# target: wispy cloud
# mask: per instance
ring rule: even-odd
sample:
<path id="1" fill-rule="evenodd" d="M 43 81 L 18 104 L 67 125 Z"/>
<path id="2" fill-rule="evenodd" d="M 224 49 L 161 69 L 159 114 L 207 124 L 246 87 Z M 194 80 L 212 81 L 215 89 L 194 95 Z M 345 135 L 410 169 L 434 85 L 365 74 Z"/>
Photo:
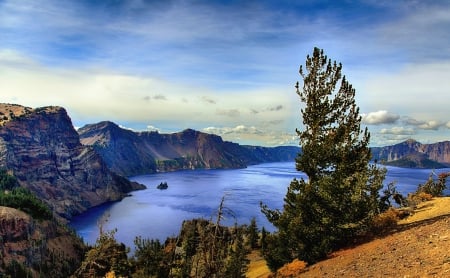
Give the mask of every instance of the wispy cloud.
<path id="1" fill-rule="evenodd" d="M 269 130 L 264 130 L 254 126 L 238 125 L 234 127 L 208 127 L 203 129 L 202 131 L 208 133 L 216 134 L 221 136 L 225 139 L 223 140 L 236 141 L 237 138 L 241 143 L 246 144 L 252 144 L 272 146 L 275 145 L 289 145 L 298 144 L 298 139 L 296 135 L 290 133 L 280 132 L 276 132 Z"/>
<path id="2" fill-rule="evenodd" d="M 385 128 L 381 129 L 380 133 L 383 134 L 402 135 L 412 135 L 416 134 L 416 132 L 413 128 L 409 128 L 394 126 L 396 127 L 388 128 L 390 129 Z"/>
<path id="3" fill-rule="evenodd" d="M 203 101 L 210 104 L 216 104 L 216 101 L 210 97 L 206 96 L 203 96 L 201 97 L 202 101 Z"/>
<path id="4" fill-rule="evenodd" d="M 276 105 L 278 106 L 270 107 L 269 106 L 268 111 L 279 111 L 283 109 L 283 106 L 281 105 Z"/>
<path id="5" fill-rule="evenodd" d="M 239 117 L 241 114 L 239 110 L 237 109 L 217 109 L 217 115 L 231 117 Z"/>

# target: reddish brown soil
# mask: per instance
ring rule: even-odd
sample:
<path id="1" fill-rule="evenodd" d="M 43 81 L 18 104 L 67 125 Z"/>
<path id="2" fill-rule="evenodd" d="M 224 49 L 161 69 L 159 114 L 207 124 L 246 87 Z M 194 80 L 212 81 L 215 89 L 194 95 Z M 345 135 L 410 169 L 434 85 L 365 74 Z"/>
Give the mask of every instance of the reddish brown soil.
<path id="1" fill-rule="evenodd" d="M 398 228 L 385 236 L 355 247 L 333 253 L 328 260 L 323 261 L 309 267 L 300 277 L 428 277 L 450 277 L 450 198 L 439 198 L 429 202 L 425 202 L 419 205 L 413 216 L 399 222 Z"/>
<path id="2" fill-rule="evenodd" d="M 404 278 L 415 277 L 450 277 L 450 198 L 446 197 L 433 200 L 419 205 L 413 216 L 399 222 L 398 227 L 386 235 L 347 249 L 335 252 L 327 259 L 308 267 L 300 274 L 294 277 L 400 277 Z M 267 277 L 268 275 L 256 277 Z"/>

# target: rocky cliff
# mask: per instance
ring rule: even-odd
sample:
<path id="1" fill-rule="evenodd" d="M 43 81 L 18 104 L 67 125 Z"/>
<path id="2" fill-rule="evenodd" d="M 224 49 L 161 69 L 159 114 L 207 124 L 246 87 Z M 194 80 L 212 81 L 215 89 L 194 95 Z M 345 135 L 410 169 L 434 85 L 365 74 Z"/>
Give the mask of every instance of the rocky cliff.
<path id="1" fill-rule="evenodd" d="M 151 173 L 159 171 L 171 171 L 185 169 L 243 168 L 251 164 L 280 161 L 293 161 L 300 150 L 298 147 L 278 147 L 272 148 L 249 146 L 242 146 L 238 144 L 225 141 L 219 136 L 188 129 L 181 132 L 169 134 L 162 134 L 155 132 L 135 132 L 121 128 L 112 122 L 101 122 L 82 127 L 78 131 L 80 135 L 81 142 L 86 145 L 93 146 L 102 157 L 110 168 L 117 173 L 126 176 Z"/>
<path id="2" fill-rule="evenodd" d="M 411 139 L 404 142 L 390 146 L 372 148 L 373 159 L 382 162 L 386 162 L 387 165 L 416 168 L 439 168 L 450 167 L 450 141 L 439 142 L 432 144 L 423 144 Z"/>
<path id="3" fill-rule="evenodd" d="M 82 145 L 69 117 L 64 109 L 60 107 L 46 107 L 33 109 L 17 105 L 5 104 L 0 104 L 0 167 L 5 168 L 14 174 L 21 186 L 28 188 L 52 207 L 55 212 L 66 218 L 82 212 L 91 207 L 96 206 L 105 202 L 118 200 L 124 197 L 126 193 L 142 187 L 110 171 L 102 159 L 92 147 Z"/>

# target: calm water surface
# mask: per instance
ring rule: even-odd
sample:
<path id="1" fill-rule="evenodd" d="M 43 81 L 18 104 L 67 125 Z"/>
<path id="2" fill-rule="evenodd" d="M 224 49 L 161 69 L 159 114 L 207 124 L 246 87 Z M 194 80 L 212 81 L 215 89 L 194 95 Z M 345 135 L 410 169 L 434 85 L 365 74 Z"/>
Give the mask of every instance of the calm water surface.
<path id="1" fill-rule="evenodd" d="M 155 238 L 163 240 L 168 236 L 177 235 L 183 220 L 201 217 L 207 219 L 214 217 L 222 197 L 225 197 L 226 216 L 224 224 L 231 225 L 236 222 L 240 224 L 248 224 L 254 216 L 260 228 L 264 226 L 267 230 L 272 231 L 273 227 L 260 211 L 260 201 L 266 204 L 271 208 L 281 208 L 287 187 L 292 179 L 304 177 L 304 174 L 295 170 L 295 164 L 291 162 L 272 163 L 250 166 L 244 169 L 228 170 L 205 170 L 183 171 L 138 176 L 129 178 L 145 185 L 148 189 L 134 192 L 128 197 L 119 202 L 104 205 L 92 209 L 87 212 L 76 217 L 72 220 L 71 225 L 87 243 L 94 244 L 99 232 L 98 223 L 102 222 L 107 230 L 117 228 L 116 238 L 120 241 L 131 247 L 136 236 L 140 235 L 146 238 Z M 430 169 L 411 169 L 392 167 L 387 167 L 388 171 L 385 183 L 395 181 L 398 190 L 403 194 L 414 191 L 418 184 L 426 182 L 431 171 Z M 159 190 L 155 187 L 164 180 L 169 186 L 167 190 Z M 436 170 L 436 173 L 450 171 L 450 168 Z"/>

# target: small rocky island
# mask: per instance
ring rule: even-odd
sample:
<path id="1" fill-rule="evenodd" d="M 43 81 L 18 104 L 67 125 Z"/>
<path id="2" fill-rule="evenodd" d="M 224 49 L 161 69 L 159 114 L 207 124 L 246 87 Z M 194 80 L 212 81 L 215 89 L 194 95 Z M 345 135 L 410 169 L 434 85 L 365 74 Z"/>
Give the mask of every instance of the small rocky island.
<path id="1" fill-rule="evenodd" d="M 167 182 L 161 182 L 157 187 L 158 188 L 156 189 L 165 190 L 169 187 L 168 186 Z"/>

